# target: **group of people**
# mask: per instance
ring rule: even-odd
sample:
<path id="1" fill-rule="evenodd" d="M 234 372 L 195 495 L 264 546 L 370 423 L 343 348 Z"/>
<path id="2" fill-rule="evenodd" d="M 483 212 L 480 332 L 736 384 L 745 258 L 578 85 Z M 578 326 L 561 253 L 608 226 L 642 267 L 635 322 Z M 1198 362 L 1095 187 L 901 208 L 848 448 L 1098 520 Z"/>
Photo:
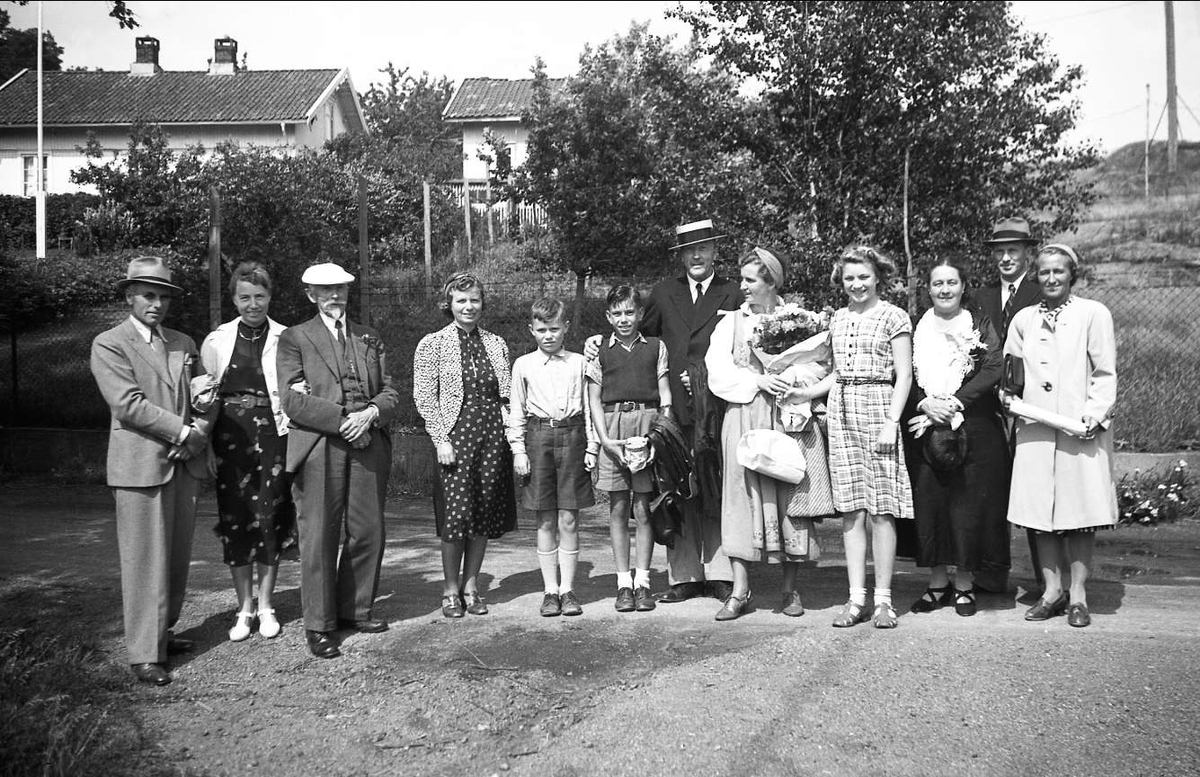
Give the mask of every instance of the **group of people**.
<path id="1" fill-rule="evenodd" d="M 897 269 L 888 255 L 868 245 L 849 246 L 835 261 L 830 281 L 847 299 L 799 358 L 782 367 L 754 339 L 757 324 L 780 308 L 789 268 L 786 259 L 758 245 L 740 255 L 736 281 L 715 272 L 720 236 L 709 219 L 679 226 L 673 251 L 683 272 L 654 286 L 646 298 L 632 285 L 616 284 L 605 298 L 610 333 L 588 337 L 580 354 L 563 347 L 571 324 L 560 299 L 540 299 L 530 307 L 529 330 L 537 349 L 511 362 L 506 341 L 479 326 L 487 307 L 485 285 L 471 273 L 457 273 L 443 286 L 441 305 L 450 323 L 420 340 L 413 358 L 414 402 L 437 453 L 433 512 L 443 565 L 442 615 L 452 619 L 489 612 L 479 580 L 489 542 L 517 528 L 517 500 L 536 520 L 543 617 L 583 613 L 574 586 L 579 553 L 578 513 L 607 492 L 618 612 L 642 612 L 705 595 L 721 601 L 716 620 L 735 620 L 755 606 L 749 579 L 754 561 L 783 564 L 778 611 L 793 618 L 805 613 L 797 582 L 799 563 L 820 555 L 813 522 L 840 517 L 850 594 L 832 625 L 897 626 L 890 584 L 896 556 L 911 554 L 930 575 L 914 614 L 952 606 L 960 616 L 977 612 L 976 592 L 1007 590 L 1010 524 L 1026 528 L 1041 595 L 1024 617 L 1041 621 L 1064 613 L 1075 627 L 1091 623 L 1085 590 L 1096 530 L 1116 523 L 1109 429 L 1115 397 L 1115 343 L 1111 316 L 1101 304 L 1074 295 L 1080 261 L 1068 245 L 1038 245 L 1023 219 L 1005 219 L 988 241 L 1001 283 L 978 288 L 964 264 L 940 259 L 928 273 L 931 307 L 916 323 L 884 298 Z M 131 309 L 129 319 L 93 340 L 91 369 L 112 412 L 107 477 L 115 497 L 127 650 L 138 681 L 169 684 L 168 655 L 193 647 L 171 633 L 183 604 L 200 481 L 215 476 L 219 535 L 239 605 L 228 638 L 275 637 L 282 630 L 271 602 L 279 560 L 293 543 L 298 546 L 304 628 L 309 651 L 321 659 L 339 656 L 338 629 L 383 632 L 389 625 L 372 614 L 384 548 L 383 508 L 392 455 L 388 428 L 398 404 L 380 334 L 345 317 L 351 275 L 335 263 L 313 265 L 301 276 L 316 315 L 287 329 L 269 317 L 272 277 L 259 263 L 242 263 L 229 286 L 238 317 L 213 331 L 201 345 L 161 324 L 178 288 L 161 258 L 138 257 L 118 285 Z M 648 464 L 647 434 L 666 426 L 686 440 L 695 465 L 675 540 L 667 549 L 668 589 L 651 594 L 652 508 L 659 487 Z M 781 479 L 741 455 L 756 430 L 782 432 L 795 443 L 803 477 Z M 873 558 L 874 587 L 868 607 L 867 550 Z"/>

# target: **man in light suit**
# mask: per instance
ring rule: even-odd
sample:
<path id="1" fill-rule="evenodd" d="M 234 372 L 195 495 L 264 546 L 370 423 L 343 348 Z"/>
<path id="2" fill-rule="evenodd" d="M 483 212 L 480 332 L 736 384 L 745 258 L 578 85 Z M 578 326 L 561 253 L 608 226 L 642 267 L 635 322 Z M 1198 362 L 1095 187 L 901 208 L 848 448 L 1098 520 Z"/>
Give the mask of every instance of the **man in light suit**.
<path id="1" fill-rule="evenodd" d="M 200 480 L 206 476 L 205 448 L 215 409 L 193 418 L 190 381 L 201 368 L 194 340 L 184 334 L 160 326 L 179 287 L 171 282 L 171 273 L 161 258 L 148 256 L 132 259 L 125 278 L 118 283 L 132 312 L 128 319 L 92 340 L 90 369 L 112 413 L 107 458 L 107 482 L 114 493 L 121 572 L 125 641 L 132 670 L 139 681 L 161 686 L 172 682 L 166 666 L 168 654 L 190 650 L 190 642 L 172 639 L 169 632 L 179 617 L 186 589 Z"/>
<path id="2" fill-rule="evenodd" d="M 999 274 L 998 282 L 987 284 L 980 289 L 976 298 L 981 311 L 987 315 L 997 329 L 1001 347 L 1007 338 L 1009 324 L 1017 311 L 1038 303 L 1042 295 L 1034 273 L 1029 271 L 1039 241 L 1033 238 L 1029 224 L 1025 219 L 1013 217 L 1000 220 L 994 225 L 991 239 L 984 242 L 989 248 Z M 1008 578 L 1006 573 L 979 572 L 974 582 L 976 588 L 1001 593 L 1007 590 Z M 1037 588 L 1042 588 L 1041 569 L 1037 554 L 1034 531 L 1028 530 L 1028 540 Z M 1011 438 L 1011 422 L 1005 426 Z"/>
<path id="3" fill-rule="evenodd" d="M 721 310 L 735 310 L 743 303 L 738 282 L 720 277 L 716 272 L 717 240 L 725 236 L 716 233 L 711 219 L 706 219 L 676 227 L 676 244 L 672 249 L 684 270 L 681 275 L 661 281 L 650 292 L 641 329 L 644 334 L 661 337 L 667 348 L 669 374 L 675 418 L 689 440 L 693 439 L 693 391 L 707 391 L 707 387 L 690 386 L 689 372 L 693 364 L 703 362 Z M 673 603 L 704 595 L 725 601 L 732 591 L 732 569 L 728 558 L 721 549 L 720 518 L 705 517 L 694 499 L 685 505 L 682 535 L 667 552 L 670 588 L 656 597 L 663 603 Z"/>
<path id="4" fill-rule="evenodd" d="M 355 277 L 334 263 L 310 266 L 301 277 L 310 300 L 318 307 L 316 317 L 286 330 L 279 339 L 277 358 L 279 388 L 283 409 L 290 420 L 286 470 L 294 474 L 293 492 L 298 511 L 302 606 L 308 647 L 314 656 L 331 659 L 341 654 L 333 633 L 338 627 L 373 633 L 388 630 L 387 622 L 371 618 L 384 548 L 383 510 L 392 452 L 388 426 L 395 416 L 398 397 L 387 372 L 384 346 L 376 330 L 350 322 L 346 317 L 348 289 Z"/>

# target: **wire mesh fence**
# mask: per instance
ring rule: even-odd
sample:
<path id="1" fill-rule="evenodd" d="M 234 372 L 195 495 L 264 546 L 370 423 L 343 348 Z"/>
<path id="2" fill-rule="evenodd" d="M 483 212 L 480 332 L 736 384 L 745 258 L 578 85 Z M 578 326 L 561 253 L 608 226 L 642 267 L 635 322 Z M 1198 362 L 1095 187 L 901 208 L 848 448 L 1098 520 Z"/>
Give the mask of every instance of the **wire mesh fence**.
<path id="1" fill-rule="evenodd" d="M 1200 333 L 1200 273 L 1178 269 L 1164 272 L 1144 271 L 1098 276 L 1080 285 L 1079 294 L 1103 302 L 1113 314 L 1118 342 L 1118 398 L 1114 428 L 1118 446 L 1134 450 L 1174 450 L 1200 447 L 1200 360 L 1196 357 Z M 128 315 L 126 307 L 95 308 L 38 329 L 9 335 L 0 353 L 0 423 L 7 426 L 106 428 L 110 418 L 89 371 L 91 338 Z M 566 346 L 578 350 L 588 335 L 609 330 L 603 311 L 608 282 L 589 281 L 576 311 L 574 278 L 546 276 L 539 281 L 489 282 L 482 326 L 506 339 L 512 358 L 535 349 L 528 327 L 529 304 L 543 295 L 563 298 L 573 319 Z M 389 353 L 389 370 L 402 399 L 397 424 L 402 429 L 417 430 L 423 427 L 412 403 L 412 357 L 419 339 L 450 321 L 438 307 L 438 296 L 419 282 L 372 286 L 369 310 L 370 323 L 379 330 Z M 657 278 L 635 279 L 637 287 L 647 292 Z M 357 319 L 365 307 L 359 302 L 350 311 Z M 189 332 L 199 343 L 205 333 Z"/>

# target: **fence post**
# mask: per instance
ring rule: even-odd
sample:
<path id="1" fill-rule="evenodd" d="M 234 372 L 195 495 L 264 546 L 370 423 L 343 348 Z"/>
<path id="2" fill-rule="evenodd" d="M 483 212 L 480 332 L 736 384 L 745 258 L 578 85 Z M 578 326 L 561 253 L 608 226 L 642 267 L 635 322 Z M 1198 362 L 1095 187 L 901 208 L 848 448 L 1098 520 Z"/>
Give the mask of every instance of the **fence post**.
<path id="1" fill-rule="evenodd" d="M 369 325 L 373 325 L 371 310 L 370 267 L 368 245 L 368 223 L 367 182 L 365 176 L 359 174 L 358 179 L 358 220 L 359 260 L 360 270 L 362 319 Z"/>
<path id="2" fill-rule="evenodd" d="M 210 328 L 215 330 L 221 323 L 221 198 L 217 187 L 210 187 L 210 232 L 208 258 L 209 306 Z"/>
<path id="3" fill-rule="evenodd" d="M 463 207 L 468 264 L 472 246 L 471 216 L 470 199 L 470 185 L 468 180 L 463 178 Z"/>
<path id="4" fill-rule="evenodd" d="M 432 274 L 432 251 L 431 228 L 431 186 L 428 180 L 422 181 L 423 195 L 424 221 L 424 249 L 425 271 L 425 280 L 428 293 L 432 293 L 433 289 Z"/>
<path id="5" fill-rule="evenodd" d="M 14 321 L 10 333 L 11 361 L 10 359 L 12 392 L 11 398 L 12 410 L 12 422 L 15 426 L 20 417 L 19 406 L 19 391 L 18 378 L 19 374 L 18 361 L 18 335 Z"/>

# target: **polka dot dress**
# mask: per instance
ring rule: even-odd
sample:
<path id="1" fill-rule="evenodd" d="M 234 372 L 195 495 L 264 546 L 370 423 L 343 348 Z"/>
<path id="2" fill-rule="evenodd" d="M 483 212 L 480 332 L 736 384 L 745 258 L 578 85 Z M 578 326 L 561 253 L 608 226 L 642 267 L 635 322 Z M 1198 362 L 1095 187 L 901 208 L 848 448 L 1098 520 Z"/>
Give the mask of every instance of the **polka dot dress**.
<path id="1" fill-rule="evenodd" d="M 469 333 L 457 327 L 463 367 L 463 403 L 457 420 L 448 438 L 456 453 L 456 465 L 440 467 L 440 476 L 435 484 L 434 505 L 438 536 L 444 541 L 457 541 L 472 537 L 497 538 L 517 527 L 511 450 L 507 441 L 500 411 L 499 384 L 477 328 Z"/>
<path id="2" fill-rule="evenodd" d="M 217 462 L 216 486 L 218 505 L 218 522 L 214 530 L 222 542 L 224 562 L 231 567 L 253 563 L 276 564 L 284 547 L 294 542 L 295 513 L 284 471 L 286 456 L 286 437 L 278 437 L 271 406 L 247 407 L 236 403 L 238 397 L 267 398 L 267 387 L 261 364 L 261 356 L 266 334 L 266 324 L 254 331 L 239 321 L 239 331 L 233 354 L 222 380 L 221 396 L 233 400 L 223 402 L 215 424 L 213 446 Z"/>

